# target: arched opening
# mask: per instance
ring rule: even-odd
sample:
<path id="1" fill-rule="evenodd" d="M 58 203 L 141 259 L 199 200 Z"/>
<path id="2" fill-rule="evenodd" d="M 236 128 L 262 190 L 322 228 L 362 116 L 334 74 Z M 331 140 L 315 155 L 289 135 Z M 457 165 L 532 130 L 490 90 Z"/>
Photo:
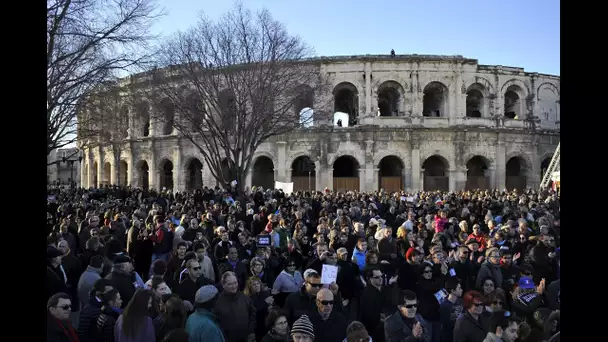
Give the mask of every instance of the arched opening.
<path id="1" fill-rule="evenodd" d="M 265 189 L 274 189 L 274 167 L 273 163 L 271 159 L 265 156 L 259 156 L 256 160 L 253 166 L 252 185 L 257 187 L 261 186 Z"/>
<path id="2" fill-rule="evenodd" d="M 334 191 L 338 191 L 343 192 L 353 190 L 359 191 L 359 170 L 360 166 L 357 160 L 351 156 L 345 155 L 336 159 L 333 164 L 333 181 Z"/>
<path id="3" fill-rule="evenodd" d="M 479 118 L 483 117 L 484 107 L 484 96 L 482 90 L 482 86 L 477 84 L 473 84 L 467 92 L 466 103 L 466 117 Z"/>
<path id="4" fill-rule="evenodd" d="M 489 162 L 484 157 L 480 156 L 474 156 L 466 163 L 467 173 L 467 177 L 465 187 L 465 189 L 469 190 L 478 189 L 485 190 L 490 188 L 488 170 L 489 166 Z"/>
<path id="5" fill-rule="evenodd" d="M 447 172 L 448 167 L 448 163 L 446 159 L 442 157 L 437 155 L 433 155 L 425 160 L 422 165 L 422 167 L 424 170 L 424 176 L 423 187 L 424 191 L 449 191 L 449 178 Z"/>
<path id="6" fill-rule="evenodd" d="M 105 162 L 103 168 L 103 186 L 111 185 L 111 165 L 109 162 Z"/>
<path id="7" fill-rule="evenodd" d="M 424 87 L 423 96 L 423 116 L 432 117 L 447 117 L 448 89 L 443 83 L 438 82 L 431 82 Z"/>
<path id="8" fill-rule="evenodd" d="M 148 189 L 149 187 L 149 168 L 148 164 L 144 159 L 137 164 L 137 185 L 143 189 Z"/>
<path id="9" fill-rule="evenodd" d="M 296 88 L 296 92 L 297 96 L 294 102 L 295 115 L 299 118 L 299 122 L 302 127 L 312 127 L 314 122 L 313 118 L 314 110 L 313 111 L 314 103 L 314 91 L 310 86 L 306 85 L 301 85 Z"/>
<path id="10" fill-rule="evenodd" d="M 334 113 L 343 113 L 348 115 L 348 124 L 343 126 L 345 127 L 352 126 L 357 124 L 358 116 L 358 91 L 356 87 L 351 83 L 346 82 L 342 82 L 335 87 L 333 91 L 334 99 Z"/>
<path id="11" fill-rule="evenodd" d="M 173 190 L 173 164 L 172 162 L 168 160 L 164 160 L 161 164 L 160 181 L 160 189 Z"/>
<path id="12" fill-rule="evenodd" d="M 549 167 L 552 157 L 546 157 L 541 163 L 541 170 L 540 179 L 542 180 Z"/>
<path id="13" fill-rule="evenodd" d="M 192 158 L 188 164 L 187 164 L 185 177 L 186 181 L 186 187 L 188 191 L 193 191 L 197 189 L 202 189 L 203 185 L 203 181 L 202 174 L 203 165 L 201 161 L 196 158 Z"/>
<path id="14" fill-rule="evenodd" d="M 555 125 L 557 121 L 559 121 L 557 116 L 558 112 L 558 101 L 559 97 L 557 93 L 550 86 L 545 85 L 540 88 L 537 97 L 537 101 L 540 113 L 539 117 L 549 125 Z"/>
<path id="15" fill-rule="evenodd" d="M 182 114 L 186 124 L 190 126 L 192 132 L 200 132 L 203 128 L 203 127 L 207 113 L 203 102 L 197 94 L 194 93 L 189 95 L 186 99 L 187 105 L 188 108 Z"/>
<path id="16" fill-rule="evenodd" d="M 398 83 L 394 81 L 388 81 L 381 84 L 378 89 L 378 106 L 379 116 L 385 117 L 392 116 L 399 116 L 399 114 L 402 110 L 403 106 L 403 94 L 404 92 L 402 86 Z"/>
<path id="17" fill-rule="evenodd" d="M 395 192 L 403 190 L 404 186 L 403 182 L 404 174 L 403 176 L 404 165 L 401 159 L 395 156 L 386 156 L 380 161 L 379 166 L 379 187 L 389 192 Z"/>
<path id="18" fill-rule="evenodd" d="M 515 189 L 522 190 L 526 188 L 527 184 L 527 180 L 525 175 L 526 165 L 524 160 L 520 157 L 513 157 L 508 160 L 506 167 L 506 186 L 509 191 Z"/>
<path id="19" fill-rule="evenodd" d="M 93 164 L 93 168 L 92 173 L 93 171 L 93 178 L 92 176 L 93 181 L 92 184 L 88 185 L 91 187 L 98 188 L 98 164 L 96 160 Z"/>
<path id="20" fill-rule="evenodd" d="M 120 165 L 119 170 L 119 185 L 124 186 L 128 185 L 128 165 L 126 161 L 125 160 L 121 160 L 119 164 Z"/>
<path id="21" fill-rule="evenodd" d="M 504 97 L 504 116 L 510 119 L 521 118 L 523 114 L 522 99 L 522 92 L 520 87 L 516 85 L 512 85 L 507 88 Z"/>
<path id="22" fill-rule="evenodd" d="M 136 106 L 136 115 L 138 119 L 140 125 L 139 129 L 139 135 L 143 137 L 148 137 L 150 134 L 150 124 L 149 105 L 146 103 L 141 103 Z"/>
<path id="23" fill-rule="evenodd" d="M 164 99 L 161 103 L 162 119 L 163 117 L 162 135 L 170 135 L 173 133 L 173 129 L 175 117 L 175 109 L 173 104 L 170 99 Z"/>
<path id="24" fill-rule="evenodd" d="M 233 132 L 236 125 L 237 113 L 237 99 L 235 94 L 231 89 L 226 89 L 221 91 L 219 95 L 220 115 L 220 121 L 225 129 Z"/>
<path id="25" fill-rule="evenodd" d="M 293 191 L 312 191 L 316 189 L 316 174 L 315 165 L 313 161 L 307 156 L 300 156 L 293 161 L 291 168 L 292 168 L 291 177 L 293 185 Z"/>

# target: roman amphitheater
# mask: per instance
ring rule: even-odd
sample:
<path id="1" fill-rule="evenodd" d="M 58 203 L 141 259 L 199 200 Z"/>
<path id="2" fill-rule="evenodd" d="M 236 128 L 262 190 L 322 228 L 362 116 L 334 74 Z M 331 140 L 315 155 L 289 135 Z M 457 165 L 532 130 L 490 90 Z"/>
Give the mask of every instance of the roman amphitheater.
<path id="1" fill-rule="evenodd" d="M 456 190 L 472 188 L 514 188 L 537 187 L 559 141 L 560 117 L 560 77 L 525 71 L 521 68 L 478 64 L 478 60 L 455 56 L 431 56 L 419 55 L 367 56 L 323 57 L 315 59 L 318 70 L 331 80 L 333 90 L 311 96 L 299 103 L 296 112 L 310 108 L 315 111 L 331 111 L 345 117 L 340 127 L 330 122 L 315 122 L 311 127 L 299 129 L 286 136 L 278 136 L 264 143 L 256 152 L 251 170 L 246 178 L 246 186 L 273 187 L 274 181 L 293 182 L 294 190 L 320 189 L 373 191 L 382 188 L 389 190 Z M 81 172 L 82 185 L 86 187 L 114 184 L 181 190 L 217 185 L 196 148 L 171 128 L 154 120 L 148 112 L 129 110 L 128 148 L 122 154 L 119 168 L 115 165 L 110 150 L 99 147 L 85 150 Z M 330 99 L 326 108 L 316 108 L 315 103 L 326 103 L 319 99 Z"/>

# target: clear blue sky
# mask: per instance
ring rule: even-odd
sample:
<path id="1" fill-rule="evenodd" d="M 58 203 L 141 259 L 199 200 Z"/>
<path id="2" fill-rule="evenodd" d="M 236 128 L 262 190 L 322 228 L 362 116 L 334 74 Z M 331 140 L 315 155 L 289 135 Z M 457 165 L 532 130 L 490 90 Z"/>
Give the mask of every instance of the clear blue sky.
<path id="1" fill-rule="evenodd" d="M 301 36 L 315 51 L 318 56 L 366 54 L 388 54 L 392 48 L 399 54 L 415 54 L 459 55 L 477 59 L 482 64 L 522 67 L 527 71 L 560 75 L 560 0 L 513 0 L 507 1 L 485 0 L 437 0 L 433 1 L 415 0 L 386 0 L 377 2 L 369 0 L 242 0 L 243 4 L 251 10 L 266 8 L 273 14 L 274 18 L 284 23 L 291 34 Z M 168 14 L 154 26 L 156 33 L 167 34 L 186 29 L 198 21 L 201 10 L 213 20 L 232 8 L 233 0 L 157 0 Z"/>

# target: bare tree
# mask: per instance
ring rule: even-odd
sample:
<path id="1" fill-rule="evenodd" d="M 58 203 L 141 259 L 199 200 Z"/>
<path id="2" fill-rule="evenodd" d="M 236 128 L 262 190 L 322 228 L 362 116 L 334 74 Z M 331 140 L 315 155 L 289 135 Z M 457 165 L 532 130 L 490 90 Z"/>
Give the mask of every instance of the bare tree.
<path id="1" fill-rule="evenodd" d="M 273 19 L 266 9 L 253 14 L 238 3 L 233 10 L 214 22 L 203 17 L 197 25 L 185 32 L 180 33 L 162 45 L 158 64 L 166 66 L 151 76 L 145 87 L 140 85 L 139 94 L 143 91 L 156 108 L 156 120 L 163 123 L 165 134 L 170 133 L 166 125 L 171 125 L 181 135 L 197 147 L 209 167 L 214 178 L 225 187 L 229 187 L 232 181 L 236 180 L 238 190 L 242 190 L 255 152 L 263 142 L 307 125 L 313 119 L 312 115 L 300 115 L 298 104 L 315 93 L 323 92 L 326 86 L 320 72 L 320 62 L 306 58 L 313 52 L 299 37 L 289 35 L 284 25 Z M 319 119 L 323 112 L 316 109 L 314 119 Z"/>
<path id="2" fill-rule="evenodd" d="M 79 125 L 79 135 L 87 137 L 87 148 L 102 147 L 105 151 L 109 151 L 112 153 L 115 170 L 114 179 L 116 179 L 115 185 L 126 185 L 121 183 L 120 179 L 122 154 L 128 143 L 129 129 L 129 113 L 130 97 L 126 91 L 127 89 L 119 86 L 114 82 L 107 82 L 102 90 L 97 90 L 94 95 L 90 97 L 80 117 L 87 125 Z"/>
<path id="3" fill-rule="evenodd" d="M 148 44 L 152 38 L 148 33 L 151 23 L 162 14 L 155 8 L 155 0 L 47 0 L 47 155 L 53 150 L 69 145 L 84 137 L 77 135 L 77 115 L 82 103 L 87 101 L 87 95 L 105 81 L 114 79 L 122 72 L 130 72 L 141 66 L 146 67 L 150 54 Z"/>

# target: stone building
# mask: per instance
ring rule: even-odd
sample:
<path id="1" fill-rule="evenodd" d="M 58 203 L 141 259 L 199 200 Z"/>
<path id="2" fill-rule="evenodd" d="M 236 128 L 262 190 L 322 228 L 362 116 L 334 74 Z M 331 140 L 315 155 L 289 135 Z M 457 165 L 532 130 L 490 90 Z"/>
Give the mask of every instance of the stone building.
<path id="1" fill-rule="evenodd" d="M 47 163 L 51 165 L 47 165 L 47 183 L 50 184 L 55 183 L 58 181 L 62 184 L 69 184 L 73 180 L 76 186 L 80 186 L 81 182 L 81 159 L 78 159 L 81 155 L 77 148 L 62 148 L 51 151 L 51 152 L 47 158 Z"/>
<path id="2" fill-rule="evenodd" d="M 440 189 L 453 191 L 465 188 L 510 188 L 537 187 L 559 141 L 560 113 L 560 77 L 525 71 L 521 68 L 481 65 L 476 60 L 457 56 L 431 56 L 417 55 L 367 56 L 325 57 L 314 59 L 319 71 L 330 80 L 333 89 L 324 94 L 317 94 L 299 103 L 296 112 L 310 108 L 316 111 L 347 113 L 350 123 L 339 128 L 330 121 L 315 121 L 312 127 L 300 129 L 284 136 L 278 136 L 264 143 L 256 152 L 246 185 L 273 186 L 274 181 L 294 182 L 294 189 L 375 190 L 381 188 L 392 190 Z M 150 114 L 152 107 L 125 109 L 129 119 L 127 146 L 121 156 L 120 167 L 114 164 L 111 150 L 98 147 L 85 151 L 82 170 L 83 185 L 118 184 L 178 190 L 217 185 L 196 148 L 172 129 L 155 120 Z"/>

